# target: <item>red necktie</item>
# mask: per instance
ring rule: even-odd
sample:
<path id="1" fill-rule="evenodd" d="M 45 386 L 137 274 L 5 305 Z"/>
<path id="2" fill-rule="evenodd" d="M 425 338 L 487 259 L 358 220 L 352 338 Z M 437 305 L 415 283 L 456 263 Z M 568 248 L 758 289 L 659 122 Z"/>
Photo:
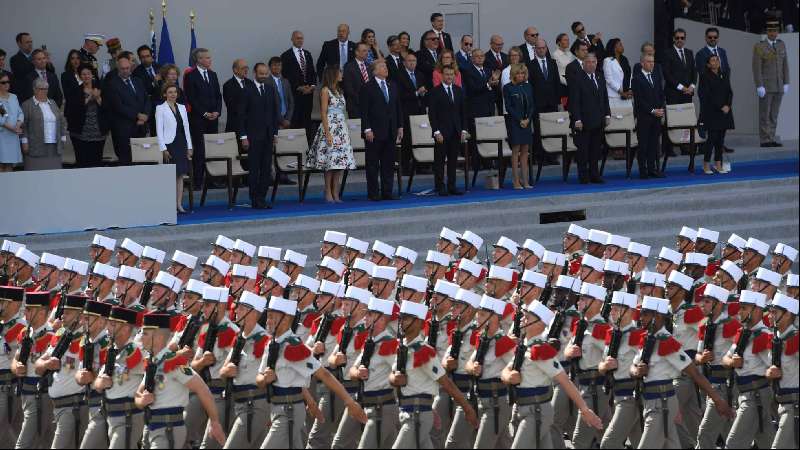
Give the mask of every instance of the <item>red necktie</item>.
<path id="1" fill-rule="evenodd" d="M 441 50 L 445 48 L 445 46 L 443 32 L 439 32 L 438 35 L 439 39 L 439 43 L 438 48 Z"/>
<path id="2" fill-rule="evenodd" d="M 496 54 L 495 53 L 498 66 L 496 67 L 500 68 L 504 67 L 503 66 L 502 60 L 500 54 Z"/>
<path id="3" fill-rule="evenodd" d="M 359 65 L 362 78 L 363 82 L 368 82 L 368 75 L 364 64 L 360 62 Z"/>

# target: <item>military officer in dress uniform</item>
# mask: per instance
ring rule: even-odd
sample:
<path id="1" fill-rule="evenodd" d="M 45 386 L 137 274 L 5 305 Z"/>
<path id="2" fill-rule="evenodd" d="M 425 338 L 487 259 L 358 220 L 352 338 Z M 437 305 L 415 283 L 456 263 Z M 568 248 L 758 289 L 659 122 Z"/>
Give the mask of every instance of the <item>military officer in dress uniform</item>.
<path id="1" fill-rule="evenodd" d="M 772 358 L 772 363 L 766 373 L 767 379 L 772 381 L 776 401 L 778 405 L 778 429 L 771 448 L 796 448 L 798 444 L 798 417 L 800 413 L 798 402 L 798 342 L 800 336 L 794 323 L 798 314 L 798 301 L 782 294 L 776 294 L 770 307 L 770 312 L 777 336 L 773 337 Z M 781 349 L 782 353 L 779 358 L 773 353 Z M 774 345 L 776 337 L 780 343 L 780 348 Z M 776 366 L 774 362 L 780 362 L 780 367 Z"/>
<path id="2" fill-rule="evenodd" d="M 455 324 L 452 332 L 448 333 L 449 337 L 449 345 L 441 364 L 449 374 L 454 384 L 461 394 L 465 396 L 470 392 L 471 386 L 470 376 L 466 371 L 466 364 L 474 351 L 477 340 L 476 325 L 473 320 L 476 312 L 480 305 L 480 296 L 469 290 L 459 288 L 455 296 L 452 311 Z M 445 441 L 445 448 L 467 448 L 473 445 L 475 438 L 475 431 L 466 418 L 468 410 L 457 404 L 452 415 L 451 425 Z"/>
<path id="3" fill-rule="evenodd" d="M 88 33 L 84 35 L 84 44 L 79 50 L 81 62 L 91 67 L 94 77 L 99 80 L 100 78 L 99 68 L 97 59 L 95 55 L 100 47 L 98 46 L 103 46 L 105 42 L 105 38 L 103 35 L 94 33 Z"/>
<path id="4" fill-rule="evenodd" d="M 171 332 L 171 316 L 167 314 L 155 313 L 144 315 L 142 343 L 148 354 L 145 377 L 137 389 L 135 396 L 135 405 L 141 409 L 146 409 L 145 428 L 143 439 L 143 447 L 153 449 L 180 448 L 184 446 L 186 435 L 183 413 L 188 401 L 189 392 L 193 392 L 198 398 L 209 419 L 207 428 L 215 440 L 220 444 L 225 442 L 226 436 L 219 419 L 213 396 L 204 382 L 188 365 L 188 360 L 179 356 L 168 348 Z M 153 392 L 148 389 L 149 381 L 147 371 L 153 365 Z"/>
<path id="5" fill-rule="evenodd" d="M 755 44 L 753 50 L 752 64 L 753 76 L 759 103 L 759 134 L 761 147 L 779 147 L 783 145 L 777 141 L 775 135 L 782 98 L 789 90 L 790 83 L 788 53 L 785 43 L 779 37 L 780 21 L 767 21 L 766 26 L 766 39 Z"/>
<path id="6" fill-rule="evenodd" d="M 108 430 L 105 417 L 101 405 L 101 394 L 90 386 L 105 363 L 111 341 L 106 328 L 107 320 L 112 308 L 111 304 L 88 300 L 84 308 L 83 317 L 83 325 L 84 333 L 79 352 L 80 368 L 75 375 L 76 382 L 85 389 L 84 399 L 87 403 L 89 413 L 87 426 L 81 441 L 81 448 L 101 448 L 107 444 Z"/>

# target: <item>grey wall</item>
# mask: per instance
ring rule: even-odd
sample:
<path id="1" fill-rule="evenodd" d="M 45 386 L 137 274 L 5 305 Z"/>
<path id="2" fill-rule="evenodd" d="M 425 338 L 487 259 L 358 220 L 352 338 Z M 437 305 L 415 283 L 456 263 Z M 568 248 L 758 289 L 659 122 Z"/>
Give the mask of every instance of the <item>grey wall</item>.
<path id="1" fill-rule="evenodd" d="M 336 25 L 343 21 L 351 25 L 353 40 L 358 40 L 362 28 L 369 27 L 377 31 L 378 42 L 384 43 L 387 35 L 405 30 L 411 33 L 413 48 L 417 48 L 420 34 L 429 28 L 428 14 L 442 8 L 430 0 L 346 0 L 324 1 L 302 0 L 276 1 L 254 0 L 169 0 L 167 17 L 176 59 L 179 65 L 187 65 L 189 49 L 189 10 L 194 9 L 197 15 L 196 28 L 198 45 L 212 49 L 216 70 L 225 78 L 230 76 L 230 62 L 237 57 L 243 57 L 252 63 L 280 53 L 290 46 L 289 37 L 293 28 L 305 32 L 306 46 L 316 60 L 323 41 L 334 38 Z M 160 33 L 161 9 L 159 0 L 72 0 L 68 1 L 26 0 L 4 9 L 0 19 L 0 47 L 12 54 L 17 51 L 13 36 L 22 30 L 32 33 L 35 46 L 46 44 L 60 73 L 68 49 L 81 47 L 83 32 L 95 32 L 120 38 L 125 49 L 133 50 L 142 43 L 149 43 L 148 10 L 152 7 L 156 14 L 156 35 Z M 474 0 L 465 4 L 478 6 L 479 14 L 479 44 L 486 47 L 491 33 L 500 33 L 508 46 L 521 43 L 525 26 L 535 25 L 550 43 L 559 32 L 568 32 L 571 21 L 582 20 L 590 32 L 602 30 L 605 39 L 618 36 L 628 41 L 631 55 L 642 41 L 652 39 L 653 8 L 651 0 L 605 0 L 601 3 L 582 0 Z M 459 1 L 448 1 L 449 7 L 460 5 Z"/>

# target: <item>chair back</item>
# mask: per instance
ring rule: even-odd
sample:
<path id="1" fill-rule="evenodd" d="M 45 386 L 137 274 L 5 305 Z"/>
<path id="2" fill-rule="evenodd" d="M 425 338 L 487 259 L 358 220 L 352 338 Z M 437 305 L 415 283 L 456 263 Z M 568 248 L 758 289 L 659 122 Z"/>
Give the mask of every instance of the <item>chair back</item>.
<path id="1" fill-rule="evenodd" d="M 132 164 L 161 164 L 163 160 L 163 155 L 159 147 L 157 137 L 146 137 L 142 138 L 130 138 Z"/>
<path id="2" fill-rule="evenodd" d="M 238 175 L 248 173 L 241 166 L 240 160 L 238 158 L 239 153 L 237 139 L 235 132 L 230 132 L 226 133 L 204 134 L 205 158 L 224 158 L 232 160 L 232 175 Z M 210 175 L 214 177 L 225 176 L 227 172 L 227 164 L 223 161 L 206 161 L 206 169 Z"/>
<path id="3" fill-rule="evenodd" d="M 353 154 L 356 165 L 359 168 L 364 168 L 366 164 L 365 158 L 366 144 L 361 133 L 361 119 L 347 119 L 347 127 L 351 145 L 353 149 Z"/>
<path id="4" fill-rule="evenodd" d="M 625 133 L 608 133 L 611 131 L 629 131 L 631 135 L 631 147 L 638 145 L 636 133 L 633 131 L 635 128 L 635 120 L 633 106 L 624 106 L 620 107 L 611 107 L 611 121 L 605 129 L 606 133 L 605 138 L 607 145 L 612 148 L 618 148 L 625 147 L 626 143 L 626 138 Z"/>
<path id="5" fill-rule="evenodd" d="M 697 119 L 694 103 L 686 103 L 682 104 L 667 105 L 666 110 L 666 122 L 668 127 L 697 127 Z"/>
<path id="6" fill-rule="evenodd" d="M 499 140 L 503 140 L 507 138 L 507 130 L 505 124 L 505 118 L 502 116 L 492 116 L 490 117 L 481 117 L 475 118 L 476 135 L 475 139 L 478 141 Z"/>
<path id="7" fill-rule="evenodd" d="M 411 140 L 413 146 L 427 145 L 434 146 L 434 140 L 432 134 L 433 130 L 431 128 L 428 116 L 423 114 L 424 115 L 419 115 L 409 116 Z"/>
<path id="8" fill-rule="evenodd" d="M 562 151 L 562 140 L 560 136 L 567 136 L 567 150 L 572 151 L 576 149 L 571 136 L 569 114 L 566 110 L 547 113 L 539 113 L 539 119 L 541 135 L 546 137 L 542 138 L 542 145 L 545 151 L 549 153 L 557 153 Z"/>
<path id="9" fill-rule="evenodd" d="M 277 140 L 275 147 L 276 163 L 280 171 L 291 172 L 298 170 L 297 163 L 297 157 L 299 154 L 304 167 L 307 153 L 309 148 L 305 129 L 284 129 L 278 131 Z"/>

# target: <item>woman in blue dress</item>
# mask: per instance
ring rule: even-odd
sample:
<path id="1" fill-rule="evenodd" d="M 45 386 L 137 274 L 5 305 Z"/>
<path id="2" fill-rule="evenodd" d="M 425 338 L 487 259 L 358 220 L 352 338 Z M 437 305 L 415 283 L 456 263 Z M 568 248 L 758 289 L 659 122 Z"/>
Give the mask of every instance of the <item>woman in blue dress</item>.
<path id="1" fill-rule="evenodd" d="M 0 71 L 0 173 L 12 171 L 15 164 L 23 163 L 20 142 L 20 137 L 24 116 L 16 95 L 9 92 L 10 86 L 10 78 L 9 73 Z"/>
<path id="2" fill-rule="evenodd" d="M 508 139 L 512 150 L 511 165 L 514 189 L 532 188 L 529 182 L 529 150 L 533 142 L 531 121 L 534 114 L 534 105 L 532 88 L 528 80 L 528 68 L 523 64 L 515 64 L 511 66 L 510 73 L 511 82 L 503 87 L 504 104 L 510 118 Z"/>

